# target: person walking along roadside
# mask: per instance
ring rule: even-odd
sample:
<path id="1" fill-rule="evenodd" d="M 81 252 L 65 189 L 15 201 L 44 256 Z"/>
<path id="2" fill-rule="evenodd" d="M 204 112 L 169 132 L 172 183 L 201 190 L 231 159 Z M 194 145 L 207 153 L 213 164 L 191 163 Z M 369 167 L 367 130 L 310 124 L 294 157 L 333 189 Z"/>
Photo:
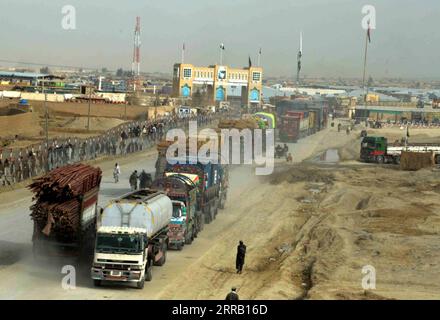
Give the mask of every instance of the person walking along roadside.
<path id="1" fill-rule="evenodd" d="M 236 266 L 237 274 L 241 274 L 245 260 L 246 251 L 246 247 L 243 242 L 240 239 L 239 244 L 237 247 L 236 264 Z"/>
<path id="2" fill-rule="evenodd" d="M 138 177 L 137 170 L 136 170 L 130 175 L 129 180 L 129 181 L 131 188 L 132 191 L 136 191 L 138 187 Z"/>
<path id="3" fill-rule="evenodd" d="M 115 183 L 118 183 L 119 179 L 119 176 L 121 172 L 120 167 L 118 163 L 116 163 L 114 169 L 113 173 L 114 177 Z"/>

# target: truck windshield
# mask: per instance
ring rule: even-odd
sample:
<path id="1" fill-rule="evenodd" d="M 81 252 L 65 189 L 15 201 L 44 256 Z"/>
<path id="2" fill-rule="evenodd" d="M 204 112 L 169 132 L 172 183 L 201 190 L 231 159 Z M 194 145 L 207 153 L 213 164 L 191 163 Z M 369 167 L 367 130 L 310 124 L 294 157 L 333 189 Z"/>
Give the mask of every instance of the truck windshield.
<path id="1" fill-rule="evenodd" d="M 103 253 L 129 253 L 136 254 L 142 252 L 142 239 L 140 235 L 120 234 L 98 234 L 97 237 L 96 251 Z"/>
<path id="2" fill-rule="evenodd" d="M 173 215 L 172 213 L 173 218 L 180 218 L 182 216 L 182 212 L 180 204 L 173 204 Z"/>
<path id="3" fill-rule="evenodd" d="M 364 138 L 362 142 L 362 147 L 365 148 L 375 148 L 376 144 L 376 140 L 374 139 L 372 139 Z"/>

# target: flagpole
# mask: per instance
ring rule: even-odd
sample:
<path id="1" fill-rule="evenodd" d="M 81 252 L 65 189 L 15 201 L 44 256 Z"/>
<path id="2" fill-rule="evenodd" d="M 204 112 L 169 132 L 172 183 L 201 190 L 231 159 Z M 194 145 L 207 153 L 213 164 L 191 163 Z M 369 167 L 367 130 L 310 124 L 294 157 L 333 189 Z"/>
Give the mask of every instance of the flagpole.
<path id="1" fill-rule="evenodd" d="M 261 67 L 261 47 L 258 55 L 258 64 L 257 62 L 258 67 Z"/>
<path id="2" fill-rule="evenodd" d="M 223 49 L 224 48 L 220 47 L 220 65 L 224 64 L 222 63 L 223 59 Z"/>
<path id="3" fill-rule="evenodd" d="M 181 63 L 184 64 L 184 58 L 185 48 L 185 44 L 183 43 L 182 51 L 181 56 Z"/>
<path id="4" fill-rule="evenodd" d="M 364 60 L 363 75 L 362 85 L 364 93 L 364 101 L 366 104 L 367 98 L 367 92 L 365 86 L 366 68 L 367 59 L 368 45 L 368 30 L 367 30 L 365 42 Z"/>

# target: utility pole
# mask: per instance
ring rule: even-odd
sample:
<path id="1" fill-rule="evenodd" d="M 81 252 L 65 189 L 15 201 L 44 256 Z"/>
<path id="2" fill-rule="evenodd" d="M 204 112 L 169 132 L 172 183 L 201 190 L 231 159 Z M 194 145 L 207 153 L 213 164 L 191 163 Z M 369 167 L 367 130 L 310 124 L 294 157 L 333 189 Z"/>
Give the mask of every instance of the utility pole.
<path id="1" fill-rule="evenodd" d="M 87 127 L 87 131 L 91 130 L 90 129 L 90 120 L 91 104 L 91 91 L 92 87 L 90 84 L 88 87 L 89 89 L 89 93 L 88 106 L 88 110 Z"/>
<path id="2" fill-rule="evenodd" d="M 367 59 L 368 47 L 369 37 L 370 27 L 370 23 L 368 20 L 368 29 L 366 33 L 365 46 L 364 57 L 363 76 L 362 85 L 364 93 L 364 101 L 365 105 L 367 101 L 368 87 L 367 90 L 365 86 L 366 70 Z"/>
<path id="3" fill-rule="evenodd" d="M 298 49 L 297 60 L 297 76 L 296 78 L 297 86 L 299 86 L 300 80 L 301 63 L 302 53 L 302 32 L 300 32 L 299 51 Z"/>
<path id="4" fill-rule="evenodd" d="M 48 151 L 49 147 L 48 146 L 49 142 L 48 131 L 48 116 L 47 99 L 47 95 L 45 91 L 45 85 L 44 87 L 45 81 L 45 79 L 43 79 L 42 82 L 42 92 L 44 96 L 44 104 L 43 102 L 45 113 L 45 129 L 46 149 L 46 172 L 50 171 L 49 170 L 49 158 Z"/>

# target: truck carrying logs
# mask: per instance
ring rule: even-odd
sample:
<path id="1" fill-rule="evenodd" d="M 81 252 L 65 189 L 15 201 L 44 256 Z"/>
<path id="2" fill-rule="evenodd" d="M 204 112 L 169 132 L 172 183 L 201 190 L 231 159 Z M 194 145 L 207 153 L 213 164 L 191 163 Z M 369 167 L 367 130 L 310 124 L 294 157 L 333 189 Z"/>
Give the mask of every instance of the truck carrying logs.
<path id="1" fill-rule="evenodd" d="M 58 168 L 37 179 L 28 187 L 34 194 L 34 203 L 31 207 L 31 217 L 34 222 L 33 243 L 34 256 L 43 255 L 70 255 L 79 256 L 93 251 L 97 204 L 99 188 L 102 174 L 101 170 L 84 164 L 76 164 Z"/>

